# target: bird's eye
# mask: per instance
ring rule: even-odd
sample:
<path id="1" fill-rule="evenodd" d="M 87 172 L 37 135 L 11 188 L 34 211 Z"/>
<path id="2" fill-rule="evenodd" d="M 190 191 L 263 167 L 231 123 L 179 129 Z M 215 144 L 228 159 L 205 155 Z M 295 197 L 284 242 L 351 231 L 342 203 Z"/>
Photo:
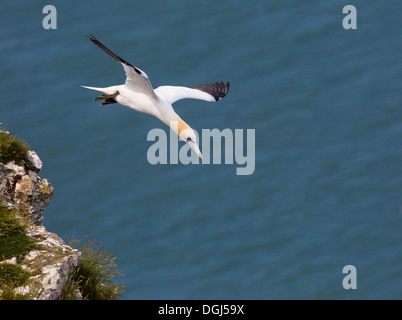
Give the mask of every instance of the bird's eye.
<path id="1" fill-rule="evenodd" d="M 192 141 L 191 137 L 189 137 L 186 139 L 187 141 L 188 142 Z"/>

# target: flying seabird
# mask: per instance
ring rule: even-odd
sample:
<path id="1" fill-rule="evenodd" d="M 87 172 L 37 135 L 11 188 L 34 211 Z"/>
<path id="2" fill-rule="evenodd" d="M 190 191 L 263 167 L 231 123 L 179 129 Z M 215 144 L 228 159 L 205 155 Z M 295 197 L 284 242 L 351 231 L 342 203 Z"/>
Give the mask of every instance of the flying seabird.
<path id="1" fill-rule="evenodd" d="M 204 84 L 191 88 L 180 86 L 160 86 L 154 90 L 146 73 L 115 54 L 92 35 L 89 35 L 90 40 L 113 58 L 122 64 L 126 74 L 126 80 L 124 85 L 118 85 L 102 88 L 86 86 L 81 86 L 85 88 L 102 92 L 103 94 L 94 98 L 94 100 L 103 100 L 101 104 L 105 105 L 114 103 L 118 103 L 139 112 L 149 114 L 156 117 L 169 126 L 178 134 L 180 138 L 188 144 L 202 160 L 202 155 L 197 143 L 195 134 L 192 128 L 185 122 L 184 122 L 174 110 L 172 104 L 179 100 L 189 98 L 194 99 L 198 99 L 210 102 L 218 101 L 227 95 L 229 88 L 229 83 L 219 82 L 212 84 Z"/>

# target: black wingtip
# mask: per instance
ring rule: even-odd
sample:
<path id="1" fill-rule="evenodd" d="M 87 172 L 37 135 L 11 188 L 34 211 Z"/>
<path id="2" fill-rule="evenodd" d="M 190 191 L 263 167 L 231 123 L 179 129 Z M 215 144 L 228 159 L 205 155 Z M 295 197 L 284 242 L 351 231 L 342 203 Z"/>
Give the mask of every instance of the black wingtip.
<path id="1" fill-rule="evenodd" d="M 215 101 L 217 101 L 225 97 L 229 90 L 229 87 L 230 83 L 228 82 L 225 84 L 223 81 L 219 82 L 218 81 L 213 84 L 207 85 L 200 85 L 194 88 L 203 91 L 209 94 L 214 97 Z"/>
<path id="2" fill-rule="evenodd" d="M 109 49 L 97 39 L 96 38 L 93 34 L 89 34 L 88 37 L 93 43 L 99 47 L 104 51 L 110 56 L 119 62 L 129 66 L 136 72 L 140 75 L 142 74 L 141 70 L 140 70 L 113 52 Z"/>

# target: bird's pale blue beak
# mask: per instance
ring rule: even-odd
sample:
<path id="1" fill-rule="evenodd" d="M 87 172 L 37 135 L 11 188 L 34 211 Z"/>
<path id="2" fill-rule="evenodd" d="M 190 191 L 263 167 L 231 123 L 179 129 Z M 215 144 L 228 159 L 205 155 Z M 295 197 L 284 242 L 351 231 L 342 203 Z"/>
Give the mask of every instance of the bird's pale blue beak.
<path id="1" fill-rule="evenodd" d="M 195 152 L 199 157 L 201 159 L 202 159 L 202 155 L 200 150 L 196 142 L 190 141 L 187 142 L 190 146 Z"/>

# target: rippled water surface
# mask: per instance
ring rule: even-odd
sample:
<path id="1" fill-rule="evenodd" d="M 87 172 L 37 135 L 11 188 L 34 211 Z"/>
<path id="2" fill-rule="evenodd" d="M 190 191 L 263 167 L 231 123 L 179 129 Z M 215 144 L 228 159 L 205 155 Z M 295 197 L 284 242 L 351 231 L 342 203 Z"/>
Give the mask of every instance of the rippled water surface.
<path id="1" fill-rule="evenodd" d="M 45 164 L 41 174 L 53 184 L 55 192 L 50 205 L 44 212 L 46 229 L 64 237 L 74 234 L 94 238 L 115 256 L 125 287 L 124 299 L 351 299 L 402 298 L 402 181 L 401 177 L 402 97 L 402 23 L 400 17 L 402 2 L 354 1 L 357 11 L 357 30 L 345 30 L 342 26 L 342 1 L 174 1 L 141 1 L 53 2 L 57 9 L 57 30 L 44 30 L 42 9 L 48 2 L 6 1 L 1 4 L 0 18 L 1 86 L 0 120 L 10 131 L 27 140 Z M 118 54 L 147 73 L 154 87 L 165 84 L 191 86 L 223 80 L 231 82 L 229 94 L 216 104 L 186 99 L 175 104 L 176 111 L 195 129 L 255 129 L 255 172 L 247 176 L 236 176 L 237 164 L 183 165 L 149 165 L 147 158 L 149 129 L 160 128 L 170 132 L 159 120 L 115 104 L 103 107 L 92 101 L 94 94 L 79 85 L 107 86 L 124 83 L 123 68 L 85 38 L 91 32 Z M 357 290 L 345 290 L 342 285 L 344 265 L 355 265 L 357 272 Z"/>

